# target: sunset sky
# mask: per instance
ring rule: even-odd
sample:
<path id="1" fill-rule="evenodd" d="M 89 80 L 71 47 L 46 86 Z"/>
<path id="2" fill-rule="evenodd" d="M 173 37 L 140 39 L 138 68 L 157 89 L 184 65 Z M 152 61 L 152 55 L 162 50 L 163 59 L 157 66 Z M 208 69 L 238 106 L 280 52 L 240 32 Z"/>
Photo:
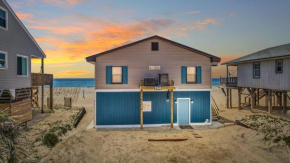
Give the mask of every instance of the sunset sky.
<path id="1" fill-rule="evenodd" d="M 147 37 L 154 35 L 158 35 L 162 36 L 222 58 L 222 62 L 266 48 L 283 44 L 290 43 L 290 12 L 289 8 L 290 4 L 290 0 L 281 0 L 277 1 L 271 0 L 242 0 L 237 1 L 233 0 L 222 1 L 212 0 L 145 0 L 105 0 L 101 1 L 93 0 L 7 0 L 7 1 L 47 55 L 45 61 L 46 73 L 53 73 L 55 78 L 94 78 L 93 74 L 94 70 L 93 65 L 86 62 L 85 57 Z M 213 68 L 213 77 L 217 77 L 225 75 L 224 65 Z M 34 61 L 33 66 L 33 72 L 39 72 L 39 64 Z"/>

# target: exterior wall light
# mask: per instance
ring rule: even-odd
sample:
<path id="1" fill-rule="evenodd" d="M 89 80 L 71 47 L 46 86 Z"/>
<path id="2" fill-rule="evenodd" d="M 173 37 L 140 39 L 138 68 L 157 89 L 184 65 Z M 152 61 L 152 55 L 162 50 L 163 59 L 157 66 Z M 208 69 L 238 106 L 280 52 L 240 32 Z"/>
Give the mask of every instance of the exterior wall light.
<path id="1" fill-rule="evenodd" d="M 170 94 L 169 90 L 167 91 L 166 102 L 169 102 L 169 94 Z"/>
<path id="2" fill-rule="evenodd" d="M 177 100 L 175 100 L 175 104 L 177 104 Z"/>
<path id="3" fill-rule="evenodd" d="M 195 101 L 191 100 L 191 104 L 195 103 L 193 102 Z"/>

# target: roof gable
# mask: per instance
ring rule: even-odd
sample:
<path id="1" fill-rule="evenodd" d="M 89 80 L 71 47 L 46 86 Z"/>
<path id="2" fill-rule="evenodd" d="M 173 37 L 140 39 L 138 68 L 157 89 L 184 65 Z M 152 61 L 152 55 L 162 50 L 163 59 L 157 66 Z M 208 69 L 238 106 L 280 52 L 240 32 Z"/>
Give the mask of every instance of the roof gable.
<path id="1" fill-rule="evenodd" d="M 40 52 L 43 58 L 47 57 L 46 56 L 42 49 L 40 47 L 37 43 L 33 37 L 21 21 L 17 16 L 10 6 L 6 1 L 7 0 L 1 0 L 4 4 L 7 10 L 9 10 L 10 14 L 11 12 L 10 16 L 11 15 L 15 18 L 18 23 L 22 28 L 30 39 L 32 40 L 33 44 L 35 44 L 36 47 Z M 9 29 L 9 24 L 8 26 L 8 31 Z"/>
<path id="2" fill-rule="evenodd" d="M 290 43 L 288 44 L 282 45 L 269 48 L 253 53 L 236 59 L 223 63 L 221 64 L 224 65 L 230 65 L 244 62 L 248 62 L 252 61 L 268 59 L 284 57 L 290 57 Z"/>
<path id="3" fill-rule="evenodd" d="M 97 57 L 119 50 L 144 42 L 151 39 L 159 39 L 166 42 L 179 47 L 199 54 L 211 58 L 211 62 L 220 62 L 220 58 L 207 53 L 201 51 L 187 46 L 173 41 L 156 35 L 141 40 L 124 45 L 110 50 L 93 55 L 86 58 L 87 62 L 95 62 L 96 58 Z"/>

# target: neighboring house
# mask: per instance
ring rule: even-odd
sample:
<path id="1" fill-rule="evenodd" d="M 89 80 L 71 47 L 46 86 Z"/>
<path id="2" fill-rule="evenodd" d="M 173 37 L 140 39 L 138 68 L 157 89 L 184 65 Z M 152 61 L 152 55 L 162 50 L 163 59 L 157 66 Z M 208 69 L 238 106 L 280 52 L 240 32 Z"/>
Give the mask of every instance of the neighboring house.
<path id="1" fill-rule="evenodd" d="M 11 104 L 15 106 L 14 102 L 21 102 L 25 101 L 25 107 L 27 107 L 27 110 L 31 110 L 31 90 L 32 86 L 40 86 L 42 83 L 39 84 L 39 77 L 36 73 L 32 78 L 31 67 L 31 59 L 42 59 L 42 73 L 43 71 L 43 58 L 47 57 L 36 42 L 5 0 L 0 0 L 0 110 L 2 104 L 2 108 Z"/>
<path id="2" fill-rule="evenodd" d="M 107 51 L 92 56 L 86 57 L 86 61 L 95 65 L 95 86 L 96 92 L 95 125 L 98 127 L 105 127 L 115 125 L 121 126 L 136 125 L 151 125 L 160 125 L 173 123 L 181 125 L 196 124 L 211 124 L 211 107 L 210 103 L 211 99 L 211 67 L 216 65 L 220 62 L 220 58 L 167 39 L 159 36 L 154 36 L 138 41 Z M 162 74 L 159 79 L 161 82 L 153 79 Z M 173 89 L 172 99 L 168 96 Z M 150 78 L 145 81 L 144 78 Z M 143 106 L 139 104 L 143 102 Z M 172 80 L 169 84 L 169 80 Z"/>
<path id="3" fill-rule="evenodd" d="M 231 61 L 226 62 L 221 65 L 227 65 L 227 71 L 229 66 L 237 66 L 237 77 L 231 77 L 228 72 L 227 78 L 223 78 L 221 81 L 221 85 L 228 90 L 225 94 L 229 96 L 229 90 L 234 89 L 239 89 L 239 108 L 243 107 L 242 106 L 241 101 L 241 95 L 244 89 L 246 88 L 251 96 L 252 100 L 251 99 L 252 104 L 251 105 L 253 110 L 255 106 L 259 104 L 260 99 L 264 97 L 266 98 L 268 108 L 268 112 L 271 112 L 273 106 L 282 106 L 283 104 L 285 111 L 287 106 L 287 98 L 290 99 L 287 93 L 290 91 L 290 44 L 282 45 L 265 49 Z M 231 97 L 227 98 L 231 100 Z"/>

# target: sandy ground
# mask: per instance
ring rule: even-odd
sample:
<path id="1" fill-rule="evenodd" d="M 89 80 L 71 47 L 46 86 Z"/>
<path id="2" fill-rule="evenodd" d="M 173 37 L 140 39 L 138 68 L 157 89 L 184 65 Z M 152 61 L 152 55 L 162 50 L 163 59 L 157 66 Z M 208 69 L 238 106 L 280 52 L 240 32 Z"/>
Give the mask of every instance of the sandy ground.
<path id="1" fill-rule="evenodd" d="M 261 141 L 262 135 L 253 130 L 236 125 L 218 129 L 204 130 L 195 130 L 194 132 L 202 136 L 202 138 L 196 138 L 187 130 L 182 130 L 178 129 L 170 130 L 169 127 L 149 128 L 142 130 L 137 128 L 133 129 L 104 129 L 100 130 L 92 129 L 88 130 L 87 127 L 93 119 L 94 92 L 94 88 L 80 88 L 78 98 L 73 105 L 80 107 L 82 106 L 86 107 L 87 113 L 77 128 L 67 133 L 65 136 L 61 137 L 62 141 L 53 148 L 50 149 L 38 143 L 33 147 L 29 147 L 31 157 L 38 162 L 55 162 L 59 163 L 72 162 L 153 162 L 261 162 L 265 163 L 270 162 L 290 162 L 290 152 L 289 148 L 278 146 L 274 144 L 265 144 Z M 225 100 L 220 89 L 213 89 L 212 94 L 220 107 L 222 116 L 228 119 L 234 120 L 243 118 L 244 116 L 253 114 L 249 110 L 225 109 L 224 105 Z M 44 115 L 38 116 L 30 123 L 30 127 L 36 130 L 44 123 L 49 123 L 61 119 L 64 121 L 74 112 L 70 110 L 57 110 L 52 114 L 47 113 Z M 148 138 L 188 138 L 188 141 L 178 142 L 148 142 Z M 36 138 L 31 136 L 29 142 Z M 28 131 L 30 135 L 36 131 Z M 83 98 L 83 89 L 85 92 L 85 98 Z"/>

